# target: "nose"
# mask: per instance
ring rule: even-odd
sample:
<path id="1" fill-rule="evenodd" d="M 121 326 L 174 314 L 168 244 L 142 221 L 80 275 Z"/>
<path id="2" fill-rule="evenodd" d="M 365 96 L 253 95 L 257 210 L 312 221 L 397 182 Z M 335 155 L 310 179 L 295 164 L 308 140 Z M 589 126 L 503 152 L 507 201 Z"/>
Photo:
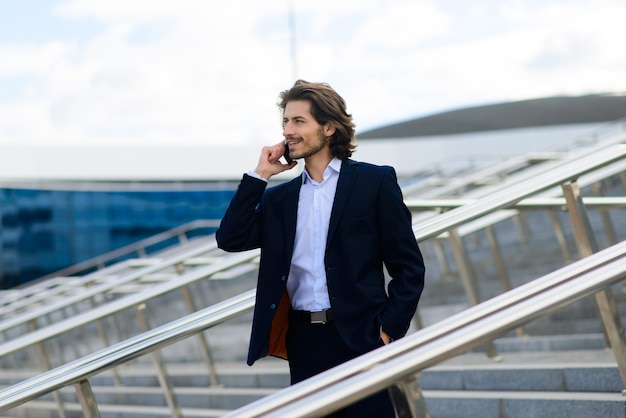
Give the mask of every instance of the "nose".
<path id="1" fill-rule="evenodd" d="M 284 124 L 283 129 L 283 136 L 286 138 L 293 136 L 295 133 L 293 127 L 294 126 L 290 123 L 288 122 Z"/>

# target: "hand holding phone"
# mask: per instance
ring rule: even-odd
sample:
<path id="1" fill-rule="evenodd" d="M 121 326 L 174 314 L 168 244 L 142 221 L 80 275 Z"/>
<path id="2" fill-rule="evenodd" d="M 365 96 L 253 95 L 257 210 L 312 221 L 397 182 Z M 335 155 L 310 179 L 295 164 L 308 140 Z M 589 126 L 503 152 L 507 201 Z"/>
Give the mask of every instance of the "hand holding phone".
<path id="1" fill-rule="evenodd" d="M 257 166 L 253 171 L 266 180 L 267 179 L 286 170 L 294 168 L 297 164 L 289 155 L 289 148 L 285 140 L 274 145 L 268 146 L 264 146 L 262 149 Z M 280 160 L 283 156 L 288 163 L 283 164 Z"/>
<path id="2" fill-rule="evenodd" d="M 283 156 L 288 164 L 292 164 L 290 163 L 294 160 L 290 157 L 289 152 L 289 146 L 287 141 L 283 142 L 285 150 Z"/>

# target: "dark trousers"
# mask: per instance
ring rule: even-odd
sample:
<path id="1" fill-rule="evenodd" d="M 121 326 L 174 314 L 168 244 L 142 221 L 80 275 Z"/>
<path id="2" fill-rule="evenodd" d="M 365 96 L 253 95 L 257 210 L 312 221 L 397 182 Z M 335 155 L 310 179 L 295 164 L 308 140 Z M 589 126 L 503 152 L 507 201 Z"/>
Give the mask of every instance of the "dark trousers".
<path id="1" fill-rule="evenodd" d="M 365 353 L 355 352 L 345 345 L 332 321 L 326 324 L 313 324 L 302 322 L 290 317 L 289 326 L 286 338 L 286 344 L 292 385 Z M 368 397 L 345 408 L 326 416 L 334 418 L 395 418 L 395 413 L 388 392 L 384 390 Z"/>

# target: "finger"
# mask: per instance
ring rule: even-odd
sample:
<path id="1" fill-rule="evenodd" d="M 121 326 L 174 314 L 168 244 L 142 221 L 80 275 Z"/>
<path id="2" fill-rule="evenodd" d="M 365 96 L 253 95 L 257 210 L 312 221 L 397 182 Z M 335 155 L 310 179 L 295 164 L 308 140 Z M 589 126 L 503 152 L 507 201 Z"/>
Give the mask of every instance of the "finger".
<path id="1" fill-rule="evenodd" d="M 290 170 L 294 168 L 297 164 L 297 161 L 293 160 L 295 161 L 289 162 L 291 163 L 283 164 L 281 163 L 282 168 L 283 166 L 283 171 Z"/>
<path id="2" fill-rule="evenodd" d="M 270 149 L 269 160 L 271 163 L 275 163 L 284 155 L 285 151 L 285 146 L 283 142 L 281 142 L 271 147 L 269 147 Z"/>

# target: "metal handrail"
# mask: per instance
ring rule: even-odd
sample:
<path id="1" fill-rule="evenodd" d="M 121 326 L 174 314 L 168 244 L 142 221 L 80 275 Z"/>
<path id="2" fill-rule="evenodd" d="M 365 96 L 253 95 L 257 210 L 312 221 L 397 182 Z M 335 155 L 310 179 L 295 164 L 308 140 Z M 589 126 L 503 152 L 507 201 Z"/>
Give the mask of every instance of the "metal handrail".
<path id="1" fill-rule="evenodd" d="M 239 418 L 296 416 L 301 417 L 317 416 L 331 412 L 379 391 L 424 369 L 460 354 L 517 327 L 522 324 L 608 287 L 626 277 L 626 241 L 616 245 L 491 299 L 418 331 L 398 341 L 369 353 L 238 409 L 225 417 Z"/>
<path id="2" fill-rule="evenodd" d="M 529 196 L 591 171 L 596 168 L 600 168 L 626 157 L 626 145 L 620 144 L 560 165 L 545 175 L 522 181 L 483 198 L 479 201 L 462 206 L 432 218 L 421 221 L 418 225 L 414 225 L 414 232 L 419 242 L 436 236 L 464 223 L 517 202 Z M 150 295 L 162 293 L 183 286 L 187 281 L 182 277 L 175 282 L 159 285 L 157 290 L 149 289 L 138 295 L 132 295 L 115 301 L 86 313 L 36 331 L 0 345 L 0 357 L 7 354 L 52 337 L 59 333 L 71 330 L 112 313 L 129 308 L 148 299 Z M 83 300 L 87 297 L 96 295 L 148 272 L 156 271 L 163 267 L 156 266 L 148 267 L 130 275 L 93 287 L 78 295 L 69 298 L 71 300 Z M 0 331 L 38 317 L 38 313 L 53 311 L 67 305 L 68 301 L 62 301 L 32 312 L 26 313 L 15 318 L 0 322 Z M 173 258 L 180 261 L 202 251 L 204 245 Z M 208 266 L 208 271 L 215 272 L 212 266 Z M 100 313 L 97 317 L 94 312 Z"/>
<path id="3" fill-rule="evenodd" d="M 190 222 L 146 238 L 95 257 L 48 274 L 34 281 L 35 282 L 58 276 L 70 276 L 95 268 L 99 268 L 107 263 L 130 254 L 136 253 L 140 254 L 145 251 L 148 247 L 159 244 L 167 240 L 187 233 L 196 229 L 209 228 L 218 228 L 220 220 L 195 220 Z"/>
<path id="4" fill-rule="evenodd" d="M 4 411 L 92 376 L 151 352 L 172 344 L 201 332 L 211 327 L 252 310 L 255 299 L 255 290 L 253 289 L 239 295 L 164 325 L 63 365 L 0 391 L 0 411 Z"/>
<path id="5" fill-rule="evenodd" d="M 217 227 L 219 220 L 204 220 L 200 219 L 152 236 L 132 244 L 75 265 L 29 282 L 26 287 L 19 287 L 5 291 L 11 300 L 0 308 L 0 315 L 11 314 L 11 318 L 5 324 L 6 319 L 0 320 L 0 332 L 32 320 L 37 317 L 65 307 L 61 305 L 76 303 L 93 296 L 93 292 L 84 289 L 80 293 L 75 291 L 79 287 L 92 289 L 104 270 L 107 275 L 112 275 L 126 267 L 129 261 L 121 262 L 105 267 L 106 263 L 118 258 L 164 242 L 169 239 L 178 236 L 181 243 L 186 240 L 186 234 L 197 229 Z M 179 262 L 181 258 L 173 258 L 169 263 L 167 258 L 164 264 L 150 266 L 148 270 L 137 270 L 116 279 L 116 287 L 141 278 L 145 275 L 171 266 Z M 46 303 L 35 310 L 15 315 L 23 309 L 59 295 L 65 295 L 67 299 L 52 304 Z M 99 264 L 98 270 L 82 276 L 66 277 L 62 274 L 73 274 L 91 269 Z M 210 242 L 206 252 L 217 248 L 215 242 Z M 100 288 L 99 294 L 108 290 Z"/>
<path id="6" fill-rule="evenodd" d="M 410 209 L 417 210 L 450 209 L 470 203 L 482 197 L 471 194 L 461 197 L 425 196 L 421 194 L 414 198 L 410 197 L 405 199 L 405 203 Z M 626 170 L 626 160 L 624 160 L 586 174 L 578 181 L 580 187 L 584 187 L 589 186 L 601 180 L 620 173 Z M 525 207 L 542 208 L 539 199 L 561 199 L 563 192 L 557 188 L 547 190 L 539 195 L 527 198 L 508 207 L 518 209 Z M 587 197 L 585 200 L 585 205 L 602 208 L 602 204 L 593 197 Z M 549 202 L 547 206 L 561 206 L 553 202 Z M 607 202 L 612 205 L 614 203 L 619 206 L 620 201 Z M 538 173 L 534 171 L 530 175 L 535 177 Z"/>
<path id="7" fill-rule="evenodd" d="M 80 327 L 121 311 L 138 305 L 151 299 L 210 276 L 225 269 L 250 261 L 258 256 L 258 251 L 254 250 L 242 253 L 230 254 L 214 264 L 199 268 L 181 276 L 174 281 L 166 282 L 139 293 L 129 295 L 92 309 L 77 316 L 64 320 L 15 338 L 0 345 L 0 357 L 34 345 L 60 334 Z"/>
<path id="8" fill-rule="evenodd" d="M 472 203 L 476 203 L 477 199 L 449 198 L 441 198 L 439 199 L 416 199 L 406 200 L 405 203 L 410 210 L 417 210 L 452 209 Z M 566 199 L 562 197 L 543 197 L 537 198 L 531 197 L 511 204 L 502 209 L 518 209 L 539 210 L 559 208 L 567 207 Z M 615 197 L 603 197 L 583 197 L 583 204 L 587 207 L 598 209 L 626 209 L 626 197 L 617 196 Z"/>
<path id="9" fill-rule="evenodd" d="M 459 233 L 484 228 L 486 224 L 493 224 L 512 217 L 518 214 L 520 210 L 527 210 L 558 209 L 563 201 L 563 191 L 558 187 L 554 187 L 512 204 L 481 218 L 477 223 L 465 223 Z M 428 198 L 421 195 L 416 198 L 405 199 L 405 203 L 409 209 L 420 212 L 416 218 L 420 222 L 443 210 L 451 209 L 478 201 L 487 192 L 493 193 L 508 187 L 509 183 L 504 182 L 492 187 L 486 187 L 479 189 L 480 193 L 467 193 L 462 197 L 457 198 L 443 197 L 432 197 Z M 623 160 L 585 174 L 582 178 L 577 180 L 580 188 L 594 185 L 601 180 L 618 174 L 626 170 L 626 160 Z M 583 199 L 586 206 L 601 210 L 605 209 L 604 205 L 609 206 L 613 209 L 622 207 L 622 198 L 618 197 L 612 199 L 607 197 L 587 197 Z M 545 167 L 542 167 L 540 172 L 534 170 L 524 172 L 524 177 L 515 179 L 519 181 L 534 177 L 545 171 Z M 570 158 L 561 160 L 556 163 L 547 163 L 552 169 L 575 158 Z M 438 238 L 447 237 L 445 233 Z M 512 176 L 509 180 L 513 180 Z"/>
<path id="10" fill-rule="evenodd" d="M 583 150 L 578 149 L 575 153 L 572 148 L 581 148 L 579 144 L 592 142 L 594 149 L 611 146 L 618 142 L 623 142 L 623 135 L 626 130 L 626 116 L 597 128 L 591 132 L 569 139 L 565 142 L 551 147 L 545 150 L 514 157 L 481 168 L 474 172 L 467 173 L 463 172 L 461 177 L 453 177 L 452 181 L 446 180 L 445 186 L 433 188 L 431 182 L 427 181 L 408 186 L 402 191 L 408 194 L 418 193 L 421 198 L 437 197 L 451 192 L 455 192 L 462 188 L 479 180 L 498 175 L 504 172 L 514 171 L 529 165 L 529 160 L 537 159 L 545 161 L 551 160 L 560 160 L 563 153 L 569 158 L 580 155 L 586 151 L 583 144 Z M 599 141 L 600 136 L 609 138 Z M 428 187 L 428 192 L 419 191 Z M 614 127 L 618 128 L 616 133 Z"/>
<path id="11" fill-rule="evenodd" d="M 386 346 L 239 409 L 228 416 L 236 417 L 305 416 L 330 411 L 362 398 L 422 369 L 454 356 L 484 341 L 485 337 L 502 333 L 517 326 L 519 322 L 533 318 L 545 310 L 558 308 L 567 302 L 572 302 L 606 287 L 626 275 L 623 265 L 626 254 L 626 242 L 623 242 L 482 303 Z M 0 391 L 0 411 L 5 411 L 72 384 L 86 381 L 89 377 L 193 335 L 251 310 L 254 306 L 255 290 L 251 290 L 238 296 L 51 370 Z M 531 311 L 521 318 L 507 323 L 507 318 L 513 318 L 511 311 L 518 306 Z M 604 273 L 610 266 L 612 274 L 609 282 Z M 575 287 L 576 293 L 572 295 L 565 291 Z M 436 351 L 431 347 L 442 347 L 446 349 Z M 493 323 L 500 326 L 493 331 Z"/>
<path id="12" fill-rule="evenodd" d="M 626 158 L 626 144 L 618 144 L 578 159 L 566 161 L 543 175 L 530 178 L 508 185 L 493 193 L 473 202 L 432 218 L 423 220 L 413 228 L 415 234 L 423 239 L 434 238 L 442 232 L 442 225 L 446 225 L 446 229 L 451 229 L 497 210 L 505 208 L 533 195 L 577 178 L 596 169 L 607 166 L 620 160 Z"/>
<path id="13" fill-rule="evenodd" d="M 448 212 L 435 218 L 423 228 L 418 228 L 415 235 L 419 240 L 423 240 L 457 226 L 461 223 L 475 219 L 490 211 L 501 209 L 505 205 L 515 203 L 533 194 L 545 189 L 575 178 L 598 167 L 602 167 L 625 157 L 626 153 L 626 146 L 620 145 L 613 147 L 609 150 L 560 165 L 552 172 L 540 177 L 510 186 L 508 190 L 502 190 L 489 197 L 482 199 L 479 203 L 471 203 Z M 253 254 L 240 254 L 234 257 L 229 256 L 227 261 L 182 275 L 175 283 L 167 283 L 127 298 L 122 298 L 116 301 L 74 318 L 34 332 L 23 338 L 19 338 L 6 344 L 0 345 L 0 356 L 37 343 L 66 331 L 88 323 L 151 298 L 159 294 L 176 289 L 226 267 L 231 262 L 235 263 L 246 262 L 258 255 L 255 251 Z M 237 256 L 242 256 L 240 261 Z"/>
<path id="14" fill-rule="evenodd" d="M 121 284 L 129 282 L 149 273 L 171 266 L 183 259 L 205 251 L 199 248 L 199 251 L 192 250 L 190 253 L 185 253 L 181 256 L 165 261 L 161 265 L 147 267 L 145 270 L 138 271 L 106 283 L 95 286 L 83 293 L 71 297 L 57 303 L 48 305 L 33 311 L 25 313 L 5 321 L 0 322 L 0 331 L 25 323 L 42 315 L 61 309 L 71 303 L 77 302 L 106 291 Z M 588 167 L 586 161 L 590 159 L 589 155 L 582 158 L 575 158 L 567 161 L 556 168 L 562 172 L 566 173 L 566 179 L 569 176 L 579 176 L 594 169 L 592 167 L 586 171 L 579 171 L 578 168 L 583 166 Z M 527 188 L 527 196 L 538 191 L 532 187 L 540 178 L 546 184 L 547 180 L 542 176 L 523 181 L 523 187 Z M 437 224 L 442 221 L 441 217 L 450 216 L 452 212 L 415 223 L 417 229 L 421 229 L 426 225 L 433 222 Z M 626 154 L 613 151 L 614 145 L 608 150 L 614 154 L 612 160 L 602 165 L 607 165 L 623 157 Z M 481 216 L 493 210 L 483 205 L 484 200 L 482 198 L 479 205 L 483 210 L 474 217 Z M 544 190 L 559 184 L 563 179 L 558 179 L 561 181 L 554 181 L 540 190 Z M 500 196 L 500 194 L 510 192 L 511 185 L 508 189 L 504 189 L 494 195 Z M 422 235 L 414 228 L 417 236 Z M 432 236 L 420 237 L 420 239 L 425 239 Z M 468 220 L 463 219 L 459 221 L 464 223 Z M 607 147 L 603 146 L 604 154 Z M 467 209 L 471 204 L 463 207 Z M 446 227 L 451 228 L 456 225 Z M 512 203 L 509 200 L 507 204 Z"/>
<path id="15" fill-rule="evenodd" d="M 188 250 L 165 259 L 158 263 L 137 270 L 95 285 L 88 287 L 84 291 L 54 303 L 46 304 L 34 310 L 22 313 L 14 317 L 0 321 L 0 332 L 16 326 L 24 324 L 41 316 L 63 309 L 72 304 L 81 302 L 88 299 L 112 290 L 121 285 L 137 280 L 146 275 L 168 268 L 195 256 L 217 249 L 217 244 L 214 239 Z"/>
<path id="16" fill-rule="evenodd" d="M 504 311 L 444 337 L 440 340 L 426 345 L 413 352 L 386 363 L 385 367 L 367 371 L 357 377 L 353 377 L 341 384 L 318 393 L 309 399 L 296 402 L 288 402 L 285 407 L 263 416 L 268 417 L 300 416 L 298 417 L 316 416 L 318 411 L 326 411 L 343 406 L 352 400 L 356 400 L 375 392 L 404 377 L 408 376 L 479 345 L 482 341 L 494 338 L 501 333 L 508 331 L 535 318 L 558 308 L 556 304 L 566 300 L 577 301 L 583 297 L 592 295 L 596 290 L 602 289 L 605 284 L 615 283 L 623 279 L 626 275 L 619 264 L 624 263 L 623 259 L 619 262 L 581 277 L 572 286 L 571 293 L 566 293 L 569 289 L 559 289 Z M 293 411 L 298 415 L 291 415 Z M 318 407 L 325 404 L 324 408 Z M 368 382 L 376 382 L 375 385 Z"/>

